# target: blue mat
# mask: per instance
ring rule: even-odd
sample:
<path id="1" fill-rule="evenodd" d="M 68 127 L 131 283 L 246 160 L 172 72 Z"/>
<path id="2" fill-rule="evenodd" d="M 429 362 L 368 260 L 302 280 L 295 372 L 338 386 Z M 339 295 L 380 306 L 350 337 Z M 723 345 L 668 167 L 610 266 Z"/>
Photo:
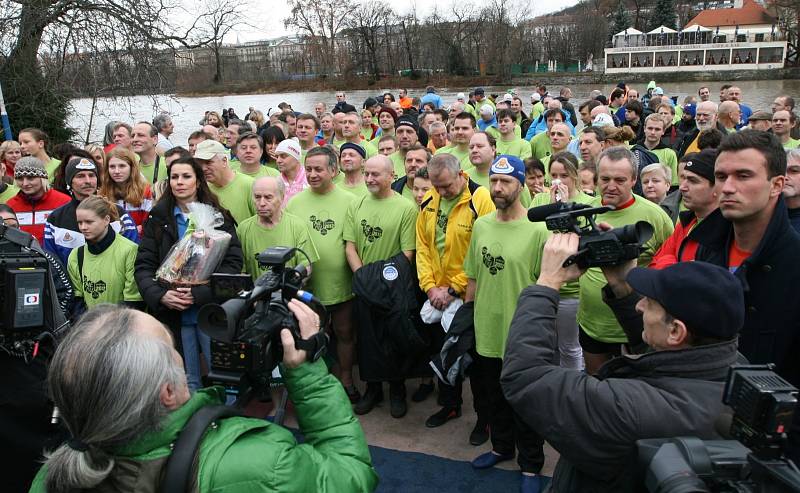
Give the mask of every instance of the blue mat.
<path id="1" fill-rule="evenodd" d="M 520 472 L 493 468 L 485 470 L 476 470 L 467 462 L 457 461 L 415 452 L 406 452 L 370 446 L 371 458 L 381 480 L 376 491 L 380 493 L 388 493 L 401 492 L 405 493 L 428 492 L 446 493 L 483 492 L 515 492 L 519 490 L 520 480 Z M 544 485 L 550 478 L 543 477 Z"/>

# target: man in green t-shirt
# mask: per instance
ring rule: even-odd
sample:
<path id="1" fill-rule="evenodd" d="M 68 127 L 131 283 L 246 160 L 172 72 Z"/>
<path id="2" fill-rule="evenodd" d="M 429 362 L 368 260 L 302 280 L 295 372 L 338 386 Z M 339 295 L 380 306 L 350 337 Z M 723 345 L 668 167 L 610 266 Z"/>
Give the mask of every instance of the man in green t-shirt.
<path id="1" fill-rule="evenodd" d="M 368 158 L 378 154 L 377 148 L 373 145 L 361 135 L 361 119 L 358 113 L 353 112 L 346 113 L 342 122 L 342 135 L 345 142 L 350 142 L 359 145 L 365 149 Z"/>
<path id="2" fill-rule="evenodd" d="M 468 113 L 462 111 L 455 119 L 452 125 L 451 136 L 451 144 L 437 150 L 435 154 L 445 153 L 453 155 L 457 157 L 463 170 L 470 166 L 469 158 L 469 143 L 471 138 L 475 132 L 476 122 L 475 117 Z"/>
<path id="3" fill-rule="evenodd" d="M 546 124 L 546 130 L 537 134 L 530 140 L 532 157 L 542 160 L 542 159 L 555 153 L 551 147 L 550 136 L 550 130 L 556 123 L 564 123 L 564 117 L 560 110 L 556 109 L 552 110 L 548 110 L 544 115 Z"/>
<path id="4" fill-rule="evenodd" d="M 301 148 L 301 165 L 304 160 L 307 153 L 312 148 L 317 147 L 316 136 L 320 128 L 319 120 L 312 114 L 305 113 L 298 116 L 296 120 L 295 136 L 297 137 Z"/>
<path id="5" fill-rule="evenodd" d="M 393 176 L 398 179 L 405 175 L 405 157 L 408 150 L 418 144 L 418 131 L 419 127 L 415 118 L 408 115 L 404 115 L 398 119 L 396 126 L 395 133 L 397 140 L 398 150 L 389 156 L 393 164 Z"/>
<path id="6" fill-rule="evenodd" d="M 346 250 L 347 260 L 353 272 L 370 263 L 389 259 L 402 252 L 409 260 L 413 260 L 416 243 L 415 224 L 417 213 L 417 206 L 404 198 L 391 189 L 393 166 L 391 160 L 387 156 L 380 155 L 369 158 L 365 164 L 365 178 L 369 192 L 367 196 L 354 200 L 348 207 L 343 237 L 346 242 Z M 404 375 L 398 375 L 397 379 L 390 382 L 390 400 L 392 417 L 399 418 L 404 416 L 407 410 Z M 383 399 L 382 383 L 378 381 L 368 381 L 366 392 L 355 407 L 356 414 L 367 414 Z M 358 333 L 374 340 L 376 331 L 371 327 L 358 326 Z"/>
<path id="7" fill-rule="evenodd" d="M 261 160 L 263 153 L 263 140 L 259 135 L 253 132 L 245 132 L 239 137 L 237 145 L 237 153 L 238 161 L 230 163 L 230 168 L 253 179 L 266 176 L 279 176 L 279 172 L 275 169 L 268 166 L 262 165 Z"/>
<path id="8" fill-rule="evenodd" d="M 418 144 L 408 149 L 405 155 L 405 175 L 393 182 L 392 187 L 393 190 L 412 202 L 417 203 L 414 191 L 414 182 L 417 171 L 421 168 L 426 166 L 430 160 L 431 156 L 430 150 Z"/>
<path id="9" fill-rule="evenodd" d="M 489 174 L 489 170 L 494 161 L 497 154 L 496 149 L 497 142 L 491 134 L 484 132 L 476 132 L 470 140 L 469 148 L 470 150 L 469 158 L 471 166 L 463 170 L 469 175 L 470 179 L 489 190 L 490 186 Z M 530 206 L 532 194 L 528 191 L 528 187 L 524 185 L 524 193 L 520 199 L 522 203 L 526 208 Z"/>
<path id="10" fill-rule="evenodd" d="M 337 174 L 333 181 L 337 186 L 348 192 L 360 197 L 369 193 L 364 180 L 363 163 L 366 156 L 366 152 L 360 145 L 349 143 L 344 143 L 340 148 L 340 164 L 341 172 Z"/>
<path id="11" fill-rule="evenodd" d="M 542 250 L 549 234 L 543 223 L 532 223 L 527 218 L 527 210 L 520 200 L 525 182 L 525 169 L 523 161 L 514 156 L 499 156 L 490 169 L 491 195 L 496 211 L 475 220 L 469 248 L 463 265 L 468 280 L 465 302 L 474 301 L 474 316 L 476 355 L 473 362 L 471 379 L 480 383 L 482 396 L 488 401 L 487 413 L 493 449 L 477 457 L 471 464 L 476 468 L 487 468 L 515 456 L 515 448 L 519 450 L 518 460 L 523 476 L 523 483 L 538 482 L 538 475 L 544 463 L 543 439 L 527 425 L 514 418 L 514 413 L 503 395 L 500 383 L 500 376 L 507 337 L 519 295 L 524 288 L 535 282 L 539 274 Z"/>
<path id="12" fill-rule="evenodd" d="M 550 184 L 549 167 L 550 158 L 554 155 L 566 151 L 571 139 L 570 128 L 564 123 L 555 123 L 549 128 L 548 132 L 550 143 L 551 154 L 540 159 L 545 167 L 545 183 Z"/>
<path id="13" fill-rule="evenodd" d="M 309 259 L 299 252 L 287 263 L 288 268 L 301 264 L 308 265 L 308 259 L 313 263 L 319 260 L 317 251 L 309 236 L 308 228 L 303 220 L 282 210 L 284 187 L 280 178 L 270 177 L 262 177 L 253 181 L 251 197 L 256 206 L 257 214 L 241 222 L 237 227 L 237 235 L 241 243 L 244 261 L 243 270 L 255 280 L 266 272 L 266 266 L 260 265 L 258 261 L 259 254 L 268 248 L 276 246 L 292 247 L 301 249 L 308 255 Z"/>
<path id="14" fill-rule="evenodd" d="M 661 163 L 670 168 L 672 179 L 672 185 L 679 185 L 678 168 L 678 160 L 675 151 L 661 142 L 665 127 L 664 118 L 660 115 L 655 113 L 647 116 L 644 122 L 644 138 L 643 145 L 657 156 Z"/>
<path id="15" fill-rule="evenodd" d="M 167 173 L 166 164 L 162 156 L 158 155 L 156 149 L 158 142 L 158 131 L 155 126 L 148 122 L 139 122 L 133 128 L 131 141 L 133 151 L 136 152 L 140 159 L 140 171 L 149 184 L 153 185 L 158 181 L 167 179 Z"/>
<path id="16" fill-rule="evenodd" d="M 643 245 L 644 249 L 639 258 L 639 266 L 647 266 L 664 241 L 671 235 L 674 228 L 671 219 L 658 205 L 632 193 L 638 169 L 632 154 L 625 146 L 615 146 L 605 150 L 598 156 L 598 187 L 600 196 L 595 199 L 594 206 L 607 205 L 615 207 L 612 211 L 597 215 L 596 222 L 605 222 L 616 228 L 642 221 L 650 223 L 654 230 L 652 237 Z M 602 289 L 606 284 L 606 280 L 600 268 L 590 268 L 579 280 L 580 289 L 577 319 L 579 326 L 579 339 L 583 350 L 587 374 L 593 374 L 611 357 L 620 353 L 620 345 L 628 340 L 611 310 L 602 299 Z"/>
<path id="17" fill-rule="evenodd" d="M 256 214 L 256 209 L 251 192 L 253 181 L 250 177 L 232 170 L 228 164 L 228 154 L 223 145 L 215 140 L 206 140 L 197 145 L 194 158 L 200 162 L 203 168 L 204 174 L 210 190 L 216 194 L 220 201 L 220 205 L 229 211 L 235 220 L 239 224 Z"/>
<path id="18" fill-rule="evenodd" d="M 800 140 L 792 139 L 791 134 L 792 127 L 791 120 L 791 113 L 786 110 L 775 111 L 772 117 L 772 131 L 780 141 L 785 150 L 788 150 L 796 148 L 800 145 Z"/>
<path id="19" fill-rule="evenodd" d="M 532 156 L 531 146 L 530 143 L 517 136 L 515 130 L 518 129 L 513 111 L 509 109 L 500 109 L 497 113 L 499 136 L 496 143 L 496 150 L 498 155 L 506 154 L 516 156 L 523 160 Z"/>
<path id="20" fill-rule="evenodd" d="M 313 264 L 313 273 L 307 286 L 322 303 L 330 314 L 337 343 L 336 347 L 339 366 L 338 376 L 352 402 L 357 402 L 361 396 L 354 385 L 352 372 L 355 354 L 354 331 L 352 321 L 352 272 L 347 261 L 343 236 L 344 225 L 349 204 L 355 199 L 354 195 L 333 184 L 332 180 L 338 164 L 335 152 L 329 147 L 315 147 L 306 154 L 305 169 L 309 188 L 294 196 L 287 204 L 286 211 L 306 223 L 311 240 L 319 255 L 319 260 Z"/>

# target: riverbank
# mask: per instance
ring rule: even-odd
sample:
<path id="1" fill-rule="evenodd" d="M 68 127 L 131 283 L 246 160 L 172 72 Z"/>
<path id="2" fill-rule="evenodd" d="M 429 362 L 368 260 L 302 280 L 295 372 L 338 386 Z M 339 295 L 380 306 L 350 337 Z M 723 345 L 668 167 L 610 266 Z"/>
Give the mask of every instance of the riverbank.
<path id="1" fill-rule="evenodd" d="M 534 73 L 508 78 L 493 76 L 454 76 L 442 74 L 426 75 L 417 79 L 406 77 L 386 77 L 376 81 L 368 76 L 347 78 L 322 78 L 298 80 L 275 81 L 241 84 L 231 83 L 201 91 L 178 91 L 176 95 L 183 97 L 205 97 L 231 95 L 312 92 L 324 92 L 342 90 L 371 90 L 389 87 L 403 87 L 413 90 L 423 89 L 430 84 L 438 88 L 468 88 L 484 86 L 503 87 L 533 86 L 543 84 L 555 86 L 592 85 L 614 84 L 621 80 L 631 83 L 647 83 L 654 75 L 649 73 L 607 74 L 601 72 L 559 73 Z M 800 80 L 800 66 L 771 70 L 717 71 L 679 71 L 657 74 L 658 82 L 714 82 L 774 80 Z"/>

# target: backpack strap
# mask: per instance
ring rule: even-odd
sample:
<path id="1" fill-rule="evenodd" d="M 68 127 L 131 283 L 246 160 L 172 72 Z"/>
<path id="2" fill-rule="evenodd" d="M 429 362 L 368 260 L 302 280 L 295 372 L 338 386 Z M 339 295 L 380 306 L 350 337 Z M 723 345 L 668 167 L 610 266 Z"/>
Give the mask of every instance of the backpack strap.
<path id="1" fill-rule="evenodd" d="M 227 417 L 241 415 L 239 409 L 222 405 L 204 407 L 197 411 L 187 423 L 178 437 L 165 467 L 165 473 L 160 486 L 160 493 L 182 493 L 187 491 L 192 482 L 190 476 L 200 443 L 208 427 L 216 420 Z"/>
<path id="2" fill-rule="evenodd" d="M 83 275 L 83 266 L 84 262 L 85 250 L 86 247 L 85 244 L 78 248 L 77 256 L 79 272 L 81 285 L 82 287 L 84 282 Z"/>
<path id="3" fill-rule="evenodd" d="M 155 185 L 158 180 L 159 165 L 160 163 L 161 156 L 157 154 L 156 153 L 156 158 L 154 166 L 155 167 L 153 175 L 153 180 L 152 184 Z"/>
<path id="4" fill-rule="evenodd" d="M 479 215 L 474 203 L 475 191 L 482 186 L 475 182 L 470 178 L 468 181 L 468 188 L 471 195 L 470 200 L 469 206 L 473 214 L 473 221 L 479 217 Z"/>

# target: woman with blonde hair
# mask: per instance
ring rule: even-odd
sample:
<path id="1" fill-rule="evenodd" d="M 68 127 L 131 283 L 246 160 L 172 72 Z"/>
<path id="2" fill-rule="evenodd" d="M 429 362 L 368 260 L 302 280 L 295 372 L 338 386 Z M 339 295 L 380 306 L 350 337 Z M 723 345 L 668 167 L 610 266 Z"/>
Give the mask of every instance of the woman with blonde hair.
<path id="1" fill-rule="evenodd" d="M 17 141 L 9 140 L 0 144 L 0 163 L 5 164 L 5 174 L 2 178 L 5 183 L 12 183 L 14 178 L 14 170 L 16 163 L 22 156 L 20 144 Z M 5 177 L 9 177 L 7 181 Z"/>
<path id="2" fill-rule="evenodd" d="M 108 155 L 108 179 L 103 181 L 99 193 L 118 204 L 136 223 L 139 234 L 141 235 L 143 225 L 153 205 L 153 197 L 151 188 L 141 173 L 138 160 L 133 152 L 121 147 L 115 147 Z"/>
<path id="3" fill-rule="evenodd" d="M 217 128 L 223 127 L 223 120 L 219 113 L 213 111 L 209 111 L 206 117 L 206 124 L 211 125 Z"/>
<path id="4" fill-rule="evenodd" d="M 635 138 L 635 134 L 631 128 L 627 126 L 620 127 L 604 127 L 605 135 L 605 148 L 617 146 L 627 146 L 629 141 L 633 140 Z"/>
<path id="5" fill-rule="evenodd" d="M 138 245 L 114 231 L 111 223 L 119 220 L 117 207 L 104 197 L 94 195 L 86 198 L 77 206 L 76 215 L 79 230 L 83 235 L 86 243 L 70 252 L 67 264 L 69 277 L 74 289 L 76 301 L 84 303 L 87 309 L 101 303 L 123 303 L 143 305 L 141 296 L 134 278 L 134 266 Z"/>

